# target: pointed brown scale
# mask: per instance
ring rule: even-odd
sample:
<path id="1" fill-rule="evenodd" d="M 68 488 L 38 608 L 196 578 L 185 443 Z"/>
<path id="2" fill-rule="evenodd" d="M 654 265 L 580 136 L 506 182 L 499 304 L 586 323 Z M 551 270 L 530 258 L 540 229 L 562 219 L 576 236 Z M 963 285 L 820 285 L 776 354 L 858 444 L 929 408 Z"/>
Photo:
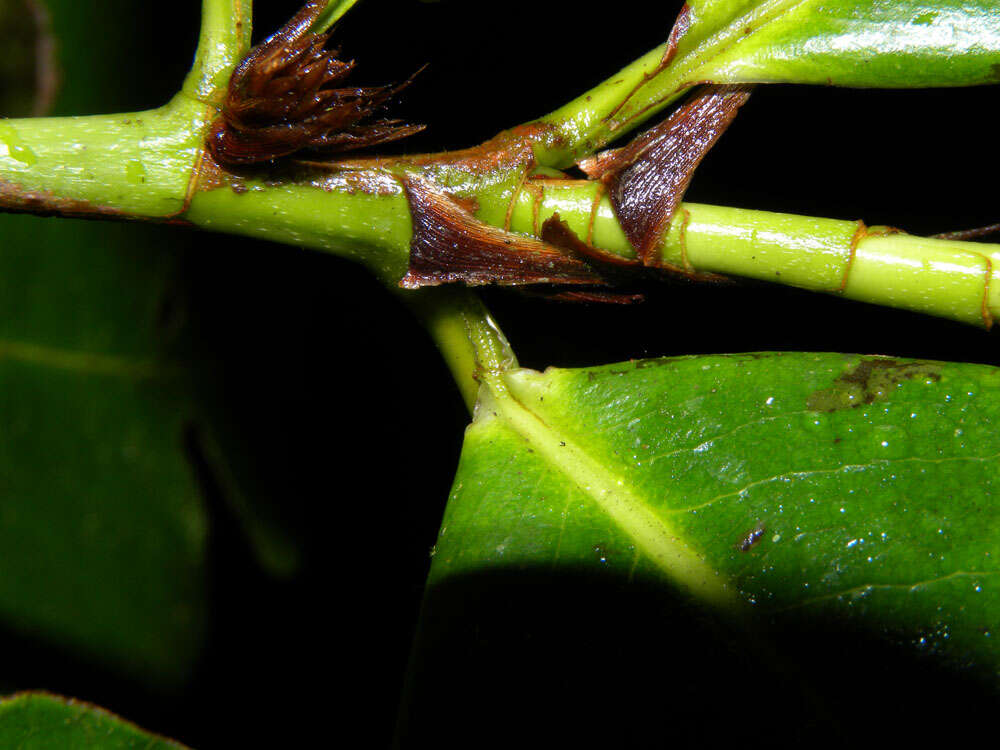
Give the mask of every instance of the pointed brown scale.
<path id="1" fill-rule="evenodd" d="M 590 161 L 588 174 L 598 175 L 608 185 L 611 202 L 624 232 L 644 265 L 661 265 L 656 256 L 656 251 L 698 165 L 732 121 L 749 96 L 752 86 L 711 86 L 700 89 L 665 121 L 649 130 L 624 147 Z"/>
<path id="2" fill-rule="evenodd" d="M 574 303 L 584 303 L 617 304 L 621 305 L 641 303 L 645 301 L 644 295 L 635 293 L 619 293 L 597 289 L 589 290 L 562 290 L 544 291 L 530 290 L 530 294 L 555 301 Z"/>
<path id="3" fill-rule="evenodd" d="M 543 222 L 540 235 L 543 241 L 566 250 L 579 257 L 604 264 L 616 266 L 635 266 L 638 262 L 592 246 L 581 240 L 565 221 L 561 220 L 560 215 L 557 212 Z"/>
<path id="4" fill-rule="evenodd" d="M 937 239 L 966 241 L 978 239 L 1000 233 L 1000 224 L 994 224 L 986 226 L 972 229 L 940 233 L 932 235 L 930 237 Z"/>
<path id="5" fill-rule="evenodd" d="M 541 237 L 544 241 L 566 250 L 590 262 L 609 283 L 625 282 L 636 279 L 635 271 L 639 261 L 626 258 L 595 247 L 581 240 L 565 221 L 561 220 L 557 212 L 543 223 Z M 678 267 L 668 264 L 657 265 L 654 271 L 665 272 L 672 277 L 681 277 L 690 281 L 715 283 L 732 281 L 727 277 Z M 601 291 L 599 296 L 608 297 L 635 297 L 629 302 L 642 301 L 643 294 L 619 294 Z"/>
<path id="6" fill-rule="evenodd" d="M 618 164 L 621 148 L 607 149 L 580 160 L 577 165 L 586 175 L 590 179 L 595 180 L 599 180 L 614 169 Z"/>
<path id="7" fill-rule="evenodd" d="M 498 284 L 505 285 L 538 284 L 577 285 L 602 285 L 604 281 L 588 264 L 545 242 L 504 231 L 476 219 L 433 183 L 414 175 L 408 175 L 403 181 L 410 208 L 413 224 L 409 268 L 399 285 L 405 288 L 416 288 L 458 282 L 474 285 Z"/>
<path id="8" fill-rule="evenodd" d="M 342 151 L 383 144 L 402 139 L 421 131 L 422 126 L 416 125 L 406 125 L 398 120 L 376 121 L 362 128 L 342 130 L 324 136 L 317 144 L 317 148 Z"/>
<path id="9" fill-rule="evenodd" d="M 622 274 L 623 269 L 635 269 L 637 261 L 619 256 L 592 246 L 583 241 L 556 212 L 543 222 L 540 236 L 543 241 L 567 251 L 600 271 L 601 276 L 609 283 L 616 283 L 621 276 L 621 281 L 627 280 L 635 274 Z M 633 304 L 645 301 L 642 294 L 612 292 L 605 290 L 594 289 L 590 290 L 562 290 L 541 294 L 551 299 L 570 302 L 593 302 L 617 304 Z"/>

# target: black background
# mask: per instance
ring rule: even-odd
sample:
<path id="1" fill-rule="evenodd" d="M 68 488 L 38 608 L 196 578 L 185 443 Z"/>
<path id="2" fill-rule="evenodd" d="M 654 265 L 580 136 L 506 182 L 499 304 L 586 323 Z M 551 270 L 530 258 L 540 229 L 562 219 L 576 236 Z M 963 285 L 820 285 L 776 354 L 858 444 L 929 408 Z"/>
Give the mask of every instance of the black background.
<path id="1" fill-rule="evenodd" d="M 263 485 L 303 543 L 304 565 L 294 580 L 274 580 L 260 570 L 223 505 L 213 503 L 211 638 L 197 673 L 185 689 L 163 693 L 143 687 L 10 633 L 8 667 L 21 687 L 44 688 L 99 703 L 143 725 L 196 747 L 288 746 L 317 730 L 323 743 L 383 747 L 389 742 L 429 557 L 468 418 L 433 345 L 400 304 L 359 268 L 323 253 L 166 228 L 185 249 L 185 291 L 198 344 L 220 364 L 227 387 L 223 404 L 249 445 Z M 775 86 L 759 89 L 698 172 L 686 197 L 694 201 L 895 225 L 917 234 L 981 226 L 1000 220 L 994 185 L 1000 150 L 993 135 L 996 88 L 907 92 Z M 573 2 L 494 3 L 461 1 L 365 0 L 344 19 L 334 39 L 346 56 L 359 58 L 356 81 L 369 84 L 400 80 L 425 63 L 429 64 L 394 112 L 429 129 L 395 150 L 428 151 L 472 145 L 507 127 L 549 112 L 665 39 L 679 3 L 622 0 L 593 11 Z M 564 305 L 491 289 L 484 296 L 526 367 L 581 366 L 647 356 L 769 350 L 847 351 L 998 364 L 992 334 L 954 323 L 764 284 L 710 286 L 676 283 L 652 288 L 645 304 L 632 307 Z M 157 107 L 179 86 L 197 39 L 198 4 L 190 1 L 137 13 L 137 29 L 156 32 L 136 50 L 156 58 L 155 74 L 122 108 Z M 255 27 L 268 34 L 295 11 L 298 3 L 259 0 Z"/>

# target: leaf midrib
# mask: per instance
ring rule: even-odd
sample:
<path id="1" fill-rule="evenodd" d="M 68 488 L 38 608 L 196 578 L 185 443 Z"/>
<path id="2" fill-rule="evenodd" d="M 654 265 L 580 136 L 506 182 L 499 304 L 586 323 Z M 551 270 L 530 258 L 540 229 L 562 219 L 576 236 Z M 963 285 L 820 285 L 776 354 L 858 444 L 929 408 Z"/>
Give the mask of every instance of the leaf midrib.
<path id="1" fill-rule="evenodd" d="M 490 373 L 483 378 L 485 384 L 481 414 L 491 414 L 500 419 L 533 448 L 535 454 L 568 479 L 610 517 L 613 522 L 634 542 L 638 551 L 649 559 L 662 573 L 697 597 L 717 605 L 732 606 L 738 602 L 734 587 L 687 544 L 682 535 L 652 509 L 640 493 L 636 492 L 623 475 L 591 455 L 571 436 L 560 432 L 511 392 L 502 373 Z"/>

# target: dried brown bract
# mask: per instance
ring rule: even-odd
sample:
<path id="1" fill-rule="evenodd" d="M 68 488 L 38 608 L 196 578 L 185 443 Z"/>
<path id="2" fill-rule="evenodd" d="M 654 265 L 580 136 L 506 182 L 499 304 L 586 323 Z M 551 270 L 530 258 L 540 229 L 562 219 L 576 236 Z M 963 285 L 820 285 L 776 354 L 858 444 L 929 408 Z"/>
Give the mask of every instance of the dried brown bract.
<path id="1" fill-rule="evenodd" d="M 370 118 L 413 79 L 395 86 L 365 87 L 340 87 L 354 67 L 355 62 L 336 59 L 337 51 L 324 48 L 330 35 L 310 33 L 309 29 L 327 4 L 324 0 L 307 3 L 284 27 L 252 50 L 233 73 L 219 120 L 209 137 L 208 146 L 216 161 L 227 166 L 249 165 L 269 161 L 301 151 L 340 152 L 394 141 L 419 132 L 424 126 L 406 124 L 399 120 Z"/>
<path id="2" fill-rule="evenodd" d="M 668 118 L 635 139 L 627 146 L 598 154 L 582 162 L 580 166 L 587 175 L 608 185 L 612 205 L 626 235 L 643 265 L 658 265 L 657 248 L 700 162 L 733 121 L 739 109 L 749 98 L 752 86 L 712 85 L 700 88 Z"/>
<path id="3" fill-rule="evenodd" d="M 413 232 L 408 273 L 399 284 L 406 289 L 460 282 L 470 285 L 496 284 L 507 285 L 542 284 L 561 285 L 602 285 L 606 282 L 587 262 L 558 247 L 537 239 L 508 232 L 480 221 L 432 182 L 414 175 L 408 175 L 404 182 L 413 222 Z"/>

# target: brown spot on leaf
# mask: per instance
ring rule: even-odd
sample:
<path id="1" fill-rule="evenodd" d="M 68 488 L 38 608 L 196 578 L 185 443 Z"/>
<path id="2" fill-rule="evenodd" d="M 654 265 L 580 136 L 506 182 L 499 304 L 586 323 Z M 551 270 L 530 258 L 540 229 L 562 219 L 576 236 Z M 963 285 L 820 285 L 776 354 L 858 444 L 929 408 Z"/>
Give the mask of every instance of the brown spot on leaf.
<path id="1" fill-rule="evenodd" d="M 866 357 L 836 378 L 831 387 L 814 392 L 807 400 L 807 410 L 830 412 L 867 405 L 888 399 L 891 391 L 903 381 L 921 379 L 934 382 L 940 381 L 940 367 L 939 363 L 922 361 L 905 362 L 885 357 Z"/>

